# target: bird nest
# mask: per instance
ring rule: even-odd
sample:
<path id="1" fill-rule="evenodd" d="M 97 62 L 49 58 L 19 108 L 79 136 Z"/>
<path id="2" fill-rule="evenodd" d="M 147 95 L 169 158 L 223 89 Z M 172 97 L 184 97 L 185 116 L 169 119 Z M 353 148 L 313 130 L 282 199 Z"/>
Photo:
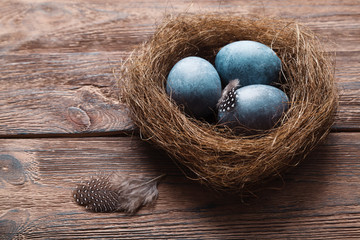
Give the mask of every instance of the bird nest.
<path id="1" fill-rule="evenodd" d="M 157 28 L 151 38 L 135 50 L 127 60 L 122 69 L 121 86 L 121 97 L 130 109 L 132 119 L 137 126 L 142 137 L 164 150 L 174 159 L 191 171 L 196 179 L 216 189 L 229 190 L 238 192 L 246 190 L 255 185 L 278 174 L 285 169 L 296 164 L 307 156 L 328 133 L 333 122 L 338 100 L 337 88 L 334 81 L 334 68 L 331 58 L 324 50 L 318 39 L 313 32 L 291 20 L 267 18 L 246 18 L 237 16 L 209 14 L 193 15 L 188 14 L 168 17 Z M 236 133 L 213 122 L 195 119 L 185 113 L 183 108 L 170 99 L 165 90 L 166 78 L 174 64 L 181 59 L 190 56 L 199 56 L 213 63 L 218 50 L 229 43 L 241 40 L 251 40 L 260 42 L 272 48 L 282 61 L 282 76 L 279 87 L 289 95 L 290 106 L 279 125 L 275 128 L 252 135 Z"/>

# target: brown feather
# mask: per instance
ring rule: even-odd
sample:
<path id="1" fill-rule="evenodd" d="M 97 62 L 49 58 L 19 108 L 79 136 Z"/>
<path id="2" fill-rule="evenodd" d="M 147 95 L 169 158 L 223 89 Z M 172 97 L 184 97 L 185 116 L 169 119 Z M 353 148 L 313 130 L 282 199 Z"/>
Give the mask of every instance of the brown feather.
<path id="1" fill-rule="evenodd" d="M 108 212 L 121 211 L 129 213 L 134 213 L 143 206 L 153 203 L 158 198 L 158 191 L 157 187 L 159 179 L 163 177 L 164 175 L 151 179 L 146 178 L 142 176 L 138 177 L 132 177 L 120 172 L 115 172 L 105 175 L 106 174 L 101 174 L 91 177 L 90 179 L 79 184 L 73 192 L 73 196 L 77 204 L 84 206 L 87 210 L 95 212 Z"/>

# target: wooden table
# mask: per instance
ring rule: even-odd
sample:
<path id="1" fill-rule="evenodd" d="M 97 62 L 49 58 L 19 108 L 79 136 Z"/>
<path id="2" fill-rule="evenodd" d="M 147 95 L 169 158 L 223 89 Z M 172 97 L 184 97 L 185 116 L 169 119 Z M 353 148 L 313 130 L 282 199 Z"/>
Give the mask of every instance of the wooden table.
<path id="1" fill-rule="evenodd" d="M 30 239 L 34 238 L 51 239 L 111 238 L 122 239 L 283 239 L 331 239 L 360 238 L 360 0 L 341 0 L 227 1 L 204 0 L 194 1 L 150 0 L 146 1 L 104 0 L 53 1 L 43 0 L 2 0 L 0 4 L 0 229 L 0 239 Z M 293 18 L 309 27 L 320 35 L 330 52 L 336 52 L 336 79 L 340 89 L 340 103 L 335 123 L 329 136 L 305 161 L 278 179 L 268 183 L 256 197 L 244 198 L 214 192 L 186 178 L 173 161 L 165 154 L 140 139 L 128 115 L 127 108 L 118 102 L 117 68 L 137 44 L 143 42 L 153 33 L 156 23 L 160 22 L 164 14 L 176 14 L 184 11 L 191 12 L 217 11 L 225 14 L 230 12 L 246 16 L 257 15 Z M 156 176 L 166 172 L 167 176 L 159 186 L 159 198 L 153 206 L 143 208 L 132 217 L 123 213 L 90 213 L 74 203 L 71 192 L 79 181 L 100 171 L 118 170 L 134 175 Z"/>

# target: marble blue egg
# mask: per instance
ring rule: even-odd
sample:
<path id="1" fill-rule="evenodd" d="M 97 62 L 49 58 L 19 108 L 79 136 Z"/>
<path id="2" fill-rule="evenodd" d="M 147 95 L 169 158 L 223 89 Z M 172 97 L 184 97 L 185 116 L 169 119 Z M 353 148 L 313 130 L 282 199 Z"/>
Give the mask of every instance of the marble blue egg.
<path id="1" fill-rule="evenodd" d="M 240 126 L 253 130 L 266 130 L 275 126 L 282 116 L 289 108 L 289 100 L 286 94 L 281 90 L 275 87 L 269 85 L 256 84 L 237 88 L 231 88 L 222 99 L 219 106 L 218 113 L 218 120 L 220 124 L 224 124 L 232 128 Z"/>
<path id="2" fill-rule="evenodd" d="M 205 118 L 215 112 L 216 105 L 221 95 L 221 82 L 220 77 L 212 64 L 203 58 L 192 56 L 182 59 L 173 66 L 167 78 L 166 89 L 167 94 L 179 105 L 184 105 L 186 112 L 197 118 Z"/>
<path id="3" fill-rule="evenodd" d="M 229 44 L 220 49 L 215 58 L 215 66 L 223 82 L 224 86 L 228 84 L 230 80 L 239 79 L 241 87 L 252 84 L 266 84 L 270 85 L 273 83 L 278 81 L 281 68 L 281 61 L 274 51 L 264 44 L 258 42 L 245 40 L 243 41 L 237 41 Z"/>

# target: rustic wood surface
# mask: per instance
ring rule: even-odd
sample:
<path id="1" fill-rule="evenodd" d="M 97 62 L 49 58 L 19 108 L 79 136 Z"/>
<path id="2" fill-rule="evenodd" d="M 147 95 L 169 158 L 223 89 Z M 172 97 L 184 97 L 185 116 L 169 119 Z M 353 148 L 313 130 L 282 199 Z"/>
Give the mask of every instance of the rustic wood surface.
<path id="1" fill-rule="evenodd" d="M 360 95 L 360 0 L 337 0 L 231 1 L 220 0 L 182 1 L 159 0 L 140 1 L 84 0 L 75 1 L 23 0 L 2 0 L 0 6 L 0 239 L 90 239 L 94 238 L 127 239 L 333 239 L 360 238 Z M 117 68 L 137 44 L 141 43 L 153 33 L 155 26 L 165 14 L 215 11 L 227 14 L 277 16 L 296 19 L 319 34 L 326 45 L 326 50 L 336 54 L 336 78 L 340 91 L 340 103 L 333 129 L 327 139 L 303 162 L 280 178 L 265 184 L 255 196 L 241 197 L 214 192 L 186 178 L 177 165 L 162 152 L 140 140 L 129 117 L 127 108 L 118 102 Z M 133 175 L 143 174 L 151 177 L 166 173 L 167 177 L 159 185 L 159 198 L 153 206 L 145 207 L 133 216 L 120 213 L 97 214 L 88 212 L 73 202 L 71 192 L 78 182 L 94 173 L 111 171 L 115 169 Z"/>

